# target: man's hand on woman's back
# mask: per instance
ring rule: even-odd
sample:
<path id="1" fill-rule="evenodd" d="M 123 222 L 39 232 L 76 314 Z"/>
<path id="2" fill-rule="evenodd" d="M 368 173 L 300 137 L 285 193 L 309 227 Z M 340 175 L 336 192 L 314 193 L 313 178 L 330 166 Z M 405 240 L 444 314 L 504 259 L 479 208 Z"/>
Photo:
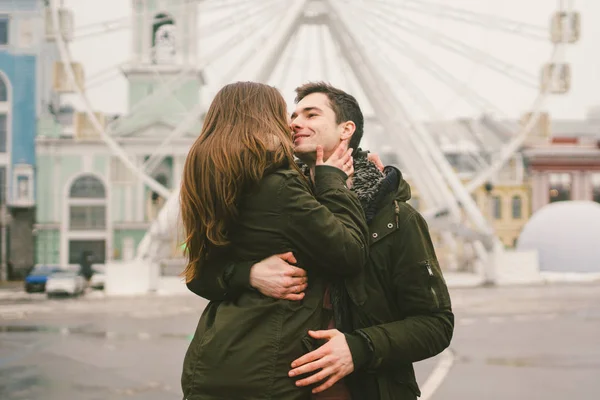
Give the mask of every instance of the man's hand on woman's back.
<path id="1" fill-rule="evenodd" d="M 291 265 L 297 262 L 292 252 L 287 253 L 271 256 L 253 265 L 250 272 L 250 285 L 264 295 L 268 297 L 297 301 L 304 298 L 304 291 L 307 287 L 307 275 L 305 270 Z"/>

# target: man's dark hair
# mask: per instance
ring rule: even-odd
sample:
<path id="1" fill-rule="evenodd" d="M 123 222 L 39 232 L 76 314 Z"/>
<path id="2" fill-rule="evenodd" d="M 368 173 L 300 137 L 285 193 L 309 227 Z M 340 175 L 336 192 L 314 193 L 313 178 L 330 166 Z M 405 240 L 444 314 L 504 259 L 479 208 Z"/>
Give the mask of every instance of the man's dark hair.
<path id="1" fill-rule="evenodd" d="M 331 106 L 336 116 L 336 123 L 340 124 L 347 121 L 351 121 L 355 123 L 356 128 L 349 142 L 349 147 L 354 149 L 355 155 L 363 135 L 364 125 L 364 118 L 359 105 L 355 97 L 325 82 L 310 82 L 296 88 L 295 92 L 297 95 L 295 101 L 297 103 L 307 96 L 314 93 L 320 93 L 325 94 L 328 98 Z"/>

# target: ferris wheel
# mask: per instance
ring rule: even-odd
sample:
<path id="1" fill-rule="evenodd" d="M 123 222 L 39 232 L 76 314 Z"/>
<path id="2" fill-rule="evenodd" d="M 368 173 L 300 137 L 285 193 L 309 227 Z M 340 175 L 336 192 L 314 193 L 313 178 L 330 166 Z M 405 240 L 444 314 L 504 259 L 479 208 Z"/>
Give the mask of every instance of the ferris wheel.
<path id="1" fill-rule="evenodd" d="M 490 226 L 469 194 L 494 176 L 528 139 L 544 139 L 538 124 L 544 123 L 547 99 L 569 92 L 571 73 L 565 50 L 580 37 L 580 19 L 572 0 L 539 1 L 532 7 L 522 1 L 464 0 L 449 2 L 426 0 L 132 0 L 128 15 L 118 18 L 101 18 L 81 26 L 68 7 L 58 0 L 50 0 L 51 26 L 58 27 L 56 39 L 61 59 L 61 75 L 95 133 L 132 172 L 152 190 L 169 199 L 138 250 L 138 257 L 150 259 L 157 240 L 167 230 L 172 228 L 178 197 L 148 173 L 164 158 L 163 145 L 196 129 L 216 89 L 235 80 L 257 80 L 277 86 L 291 104 L 295 87 L 308 80 L 328 81 L 356 96 L 363 107 L 367 122 L 366 140 L 371 150 L 387 154 L 399 162 L 428 206 L 427 216 L 447 214 L 456 222 L 465 214 L 476 231 L 491 236 Z M 158 112 L 170 114 L 177 125 L 140 169 L 115 138 L 130 122 Z M 153 88 L 138 98 L 119 119 L 106 124 L 94 93 L 112 80 L 128 81 L 133 71 L 141 71 L 155 80 Z M 101 40 L 120 32 L 132 44 L 129 57 L 111 60 L 111 50 L 101 57 L 110 59 L 108 66 L 85 78 L 73 51 L 82 41 Z M 448 155 L 457 152 L 467 159 L 472 171 L 466 182 L 449 161 Z M 197 100 L 187 102 L 181 93 L 196 90 Z M 121 92 L 113 97 L 127 97 L 124 84 Z M 465 121 L 472 121 L 465 131 Z"/>

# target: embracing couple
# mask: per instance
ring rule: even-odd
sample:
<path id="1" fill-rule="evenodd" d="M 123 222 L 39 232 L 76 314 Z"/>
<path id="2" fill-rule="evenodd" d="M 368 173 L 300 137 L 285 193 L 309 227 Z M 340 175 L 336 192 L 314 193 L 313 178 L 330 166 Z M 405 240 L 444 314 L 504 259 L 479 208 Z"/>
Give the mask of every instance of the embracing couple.
<path id="1" fill-rule="evenodd" d="M 355 97 L 326 83 L 308 83 L 296 89 L 296 108 L 290 118 L 285 101 L 277 89 L 260 83 L 240 82 L 224 86 L 215 97 L 205 118 L 201 134 L 191 148 L 184 167 L 181 192 L 181 212 L 185 230 L 187 265 L 184 273 L 189 290 L 211 301 L 203 313 L 184 359 L 182 383 L 185 400 L 248 399 L 299 400 L 320 399 L 340 400 L 415 399 L 420 395 L 412 363 L 434 356 L 449 346 L 455 324 L 448 293 L 425 220 L 409 203 L 410 189 L 398 168 L 382 166 L 380 160 L 359 149 L 365 121 Z"/>

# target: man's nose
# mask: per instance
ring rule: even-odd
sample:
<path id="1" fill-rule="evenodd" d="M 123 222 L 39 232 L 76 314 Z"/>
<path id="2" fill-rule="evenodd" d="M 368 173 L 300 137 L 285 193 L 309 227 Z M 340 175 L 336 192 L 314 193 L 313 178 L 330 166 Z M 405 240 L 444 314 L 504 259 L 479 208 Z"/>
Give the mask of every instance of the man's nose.
<path id="1" fill-rule="evenodd" d="M 296 118 L 291 119 L 290 127 L 294 130 L 300 128 L 301 126 L 301 121 L 300 117 L 296 117 Z"/>

